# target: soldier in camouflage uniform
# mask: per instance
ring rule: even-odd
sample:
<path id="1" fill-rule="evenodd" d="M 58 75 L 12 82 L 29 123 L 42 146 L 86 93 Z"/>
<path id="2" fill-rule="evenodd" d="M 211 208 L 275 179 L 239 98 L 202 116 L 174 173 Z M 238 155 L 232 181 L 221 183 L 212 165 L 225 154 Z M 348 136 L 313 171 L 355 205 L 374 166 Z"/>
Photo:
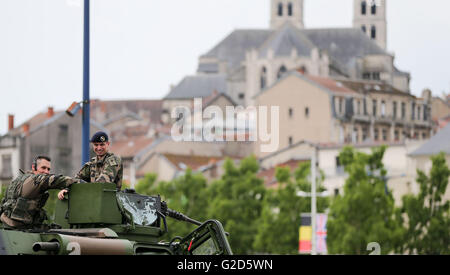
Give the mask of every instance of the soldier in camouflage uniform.
<path id="1" fill-rule="evenodd" d="M 90 182 L 115 183 L 119 192 L 122 186 L 123 170 L 123 166 L 121 158 L 108 151 L 110 143 L 107 134 L 103 132 L 98 132 L 91 138 L 91 142 L 93 145 L 93 149 L 96 155 L 92 160 L 84 165 L 75 178 L 85 180 L 83 181 Z M 64 190 L 57 196 L 63 196 L 68 191 Z"/>
<path id="2" fill-rule="evenodd" d="M 43 156 L 39 156 L 34 159 L 32 166 L 32 171 L 24 172 L 21 170 L 19 175 L 9 186 L 0 206 L 0 220 L 4 227 L 16 229 L 35 229 L 42 228 L 42 224 L 47 218 L 45 210 L 43 208 L 49 196 L 48 189 L 58 189 L 67 188 L 74 183 L 82 182 L 81 180 L 59 175 L 51 175 L 50 172 L 51 167 L 50 158 Z"/>

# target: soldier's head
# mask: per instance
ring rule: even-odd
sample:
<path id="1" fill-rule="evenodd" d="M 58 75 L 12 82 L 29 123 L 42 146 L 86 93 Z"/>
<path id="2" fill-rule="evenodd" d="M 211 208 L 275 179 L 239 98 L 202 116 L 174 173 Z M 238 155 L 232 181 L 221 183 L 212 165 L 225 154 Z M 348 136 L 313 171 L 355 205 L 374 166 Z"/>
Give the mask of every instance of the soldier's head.
<path id="1" fill-rule="evenodd" d="M 33 160 L 32 167 L 32 172 L 35 174 L 50 174 L 51 166 L 51 160 L 49 157 L 45 156 L 38 156 Z"/>
<path id="2" fill-rule="evenodd" d="M 103 132 L 98 132 L 92 136 L 91 140 L 90 140 L 93 146 L 93 149 L 96 155 L 100 157 L 104 156 L 108 151 L 109 149 L 110 142 L 107 134 Z"/>

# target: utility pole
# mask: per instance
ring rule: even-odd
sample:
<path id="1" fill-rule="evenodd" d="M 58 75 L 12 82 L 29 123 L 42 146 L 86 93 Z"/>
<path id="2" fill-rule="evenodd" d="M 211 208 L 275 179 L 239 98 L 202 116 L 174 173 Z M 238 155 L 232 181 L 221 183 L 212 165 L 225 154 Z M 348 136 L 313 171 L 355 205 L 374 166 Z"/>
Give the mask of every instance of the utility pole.
<path id="1" fill-rule="evenodd" d="M 312 243 L 311 255 L 315 255 L 317 254 L 316 243 L 316 211 L 317 213 L 316 204 L 316 200 L 317 196 L 316 191 L 316 148 L 317 147 L 313 146 L 313 153 L 311 159 L 311 178 L 312 176 L 311 183 L 312 181 L 311 188 L 311 214 L 312 236 Z"/>
<path id="2" fill-rule="evenodd" d="M 84 0 L 84 32 L 83 55 L 83 105 L 82 128 L 82 165 L 89 161 L 89 140 L 90 132 L 89 134 L 90 126 L 90 93 L 89 89 L 90 85 L 90 0 Z"/>

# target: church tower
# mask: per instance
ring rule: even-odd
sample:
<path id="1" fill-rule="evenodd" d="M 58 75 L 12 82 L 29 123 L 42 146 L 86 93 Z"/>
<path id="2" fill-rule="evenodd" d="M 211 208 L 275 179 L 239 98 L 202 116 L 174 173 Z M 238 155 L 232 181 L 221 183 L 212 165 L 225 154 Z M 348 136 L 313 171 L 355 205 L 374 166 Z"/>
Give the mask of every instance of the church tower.
<path id="1" fill-rule="evenodd" d="M 280 28 L 285 22 L 289 22 L 298 28 L 304 28 L 303 17 L 303 11 L 304 9 L 303 0 L 271 0 L 271 28 L 274 29 Z"/>
<path id="2" fill-rule="evenodd" d="M 386 50 L 387 46 L 387 31 L 386 8 L 386 0 L 354 0 L 354 10 L 353 27 L 360 29 L 365 33 L 378 44 L 381 48 Z"/>

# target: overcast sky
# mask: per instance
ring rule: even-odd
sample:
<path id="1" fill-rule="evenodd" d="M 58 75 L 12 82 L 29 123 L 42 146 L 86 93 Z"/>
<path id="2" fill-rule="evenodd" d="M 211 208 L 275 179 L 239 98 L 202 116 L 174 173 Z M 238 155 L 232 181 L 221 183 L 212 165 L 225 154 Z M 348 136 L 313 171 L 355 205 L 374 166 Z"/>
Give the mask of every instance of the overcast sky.
<path id="1" fill-rule="evenodd" d="M 265 29 L 269 27 L 270 13 L 269 0 L 91 0 L 91 98 L 108 99 L 159 99 L 166 95 L 171 84 L 177 84 L 184 76 L 195 74 L 199 56 L 209 50 L 235 29 L 242 28 Z M 82 0 L 0 0 L 0 135 L 7 132 L 7 114 L 14 114 L 16 126 L 49 106 L 53 106 L 57 109 L 65 109 L 72 102 L 82 100 L 82 35 L 83 17 Z M 450 0 L 387 0 L 388 18 L 388 51 L 396 54 L 395 64 L 402 70 L 410 72 L 412 76 L 411 88 L 413 94 L 419 95 L 425 87 L 432 89 L 434 95 L 441 95 L 443 91 L 450 92 L 450 19 L 448 15 Z M 353 0 L 305 0 L 305 28 L 338 27 L 352 27 Z"/>

